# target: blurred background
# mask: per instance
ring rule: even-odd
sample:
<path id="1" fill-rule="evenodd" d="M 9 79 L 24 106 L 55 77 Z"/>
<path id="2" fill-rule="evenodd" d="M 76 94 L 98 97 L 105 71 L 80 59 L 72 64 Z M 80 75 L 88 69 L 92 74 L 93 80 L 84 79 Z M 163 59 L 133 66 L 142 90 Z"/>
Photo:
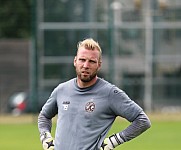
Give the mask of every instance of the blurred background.
<path id="1" fill-rule="evenodd" d="M 38 113 L 51 92 L 58 84 L 76 76 L 73 65 L 73 59 L 76 53 L 78 41 L 91 37 L 98 41 L 102 48 L 103 52 L 103 66 L 98 75 L 116 85 L 123 90 L 135 101 L 148 112 L 164 111 L 175 112 L 181 111 L 181 0 L 12 0 L 0 0 L 0 114 L 9 113 L 16 115 L 23 113 Z"/>

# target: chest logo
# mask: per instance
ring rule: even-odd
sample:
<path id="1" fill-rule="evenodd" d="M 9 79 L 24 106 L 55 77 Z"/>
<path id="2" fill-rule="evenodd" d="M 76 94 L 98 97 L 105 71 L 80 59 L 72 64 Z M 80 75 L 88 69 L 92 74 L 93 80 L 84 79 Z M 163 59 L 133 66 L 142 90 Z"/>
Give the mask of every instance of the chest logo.
<path id="1" fill-rule="evenodd" d="M 68 107 L 70 103 L 69 101 L 64 101 L 63 104 L 63 110 L 68 110 Z"/>
<path id="2" fill-rule="evenodd" d="M 85 106 L 86 113 L 87 112 L 93 112 L 95 108 L 95 104 L 92 102 L 88 102 Z"/>

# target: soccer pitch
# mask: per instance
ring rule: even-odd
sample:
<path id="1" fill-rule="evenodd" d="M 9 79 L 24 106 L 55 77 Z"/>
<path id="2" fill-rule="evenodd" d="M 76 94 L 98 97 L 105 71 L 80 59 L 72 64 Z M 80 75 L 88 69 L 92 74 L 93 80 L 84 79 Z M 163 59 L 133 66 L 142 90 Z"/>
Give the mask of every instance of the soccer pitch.
<path id="1" fill-rule="evenodd" d="M 172 150 L 180 150 L 181 146 L 181 114 L 170 114 L 158 115 L 153 114 L 149 116 L 152 123 L 152 127 L 147 131 L 137 138 L 129 142 L 125 143 L 114 150 Z M 13 117 L 11 116 L 0 116 L 0 138 L 1 140 L 0 145 L 0 149 L 5 150 L 43 150 L 39 139 L 39 135 L 37 125 L 37 116 L 28 115 L 28 116 Z M 129 123 L 122 119 L 117 119 L 114 124 L 109 133 L 112 134 L 117 132 L 125 128 Z M 55 131 L 55 122 L 53 125 L 53 134 Z"/>

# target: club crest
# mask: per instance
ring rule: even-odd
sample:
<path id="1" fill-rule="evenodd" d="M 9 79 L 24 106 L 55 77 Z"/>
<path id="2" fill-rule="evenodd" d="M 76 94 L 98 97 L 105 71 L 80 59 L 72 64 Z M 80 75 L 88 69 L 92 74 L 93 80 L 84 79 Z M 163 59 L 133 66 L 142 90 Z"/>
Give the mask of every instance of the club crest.
<path id="1" fill-rule="evenodd" d="M 88 102 L 85 106 L 86 113 L 87 112 L 93 112 L 95 109 L 95 104 L 92 102 Z"/>

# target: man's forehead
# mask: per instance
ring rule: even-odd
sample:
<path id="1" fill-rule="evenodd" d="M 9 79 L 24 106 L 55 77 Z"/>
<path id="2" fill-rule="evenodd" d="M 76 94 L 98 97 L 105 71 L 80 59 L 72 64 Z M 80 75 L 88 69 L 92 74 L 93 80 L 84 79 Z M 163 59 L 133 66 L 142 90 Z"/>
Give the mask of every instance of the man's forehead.
<path id="1" fill-rule="evenodd" d="M 97 50 L 92 50 L 86 49 L 82 47 L 82 48 L 79 49 L 77 53 L 77 55 L 86 55 L 91 56 L 89 55 L 95 56 L 99 56 L 99 51 Z"/>

